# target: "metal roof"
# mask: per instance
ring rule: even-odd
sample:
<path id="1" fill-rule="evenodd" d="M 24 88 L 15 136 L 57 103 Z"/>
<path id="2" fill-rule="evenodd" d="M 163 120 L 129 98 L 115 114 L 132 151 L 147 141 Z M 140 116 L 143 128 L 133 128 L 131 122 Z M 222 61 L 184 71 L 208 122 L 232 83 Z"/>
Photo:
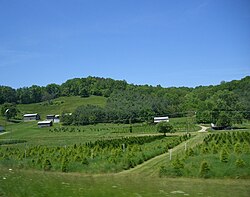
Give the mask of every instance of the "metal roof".
<path id="1" fill-rule="evenodd" d="M 24 117 L 35 116 L 39 115 L 36 113 L 34 114 L 24 114 Z"/>
<path id="2" fill-rule="evenodd" d="M 44 121 L 39 121 L 38 124 L 49 124 L 53 122 L 50 120 L 46 120 Z"/>

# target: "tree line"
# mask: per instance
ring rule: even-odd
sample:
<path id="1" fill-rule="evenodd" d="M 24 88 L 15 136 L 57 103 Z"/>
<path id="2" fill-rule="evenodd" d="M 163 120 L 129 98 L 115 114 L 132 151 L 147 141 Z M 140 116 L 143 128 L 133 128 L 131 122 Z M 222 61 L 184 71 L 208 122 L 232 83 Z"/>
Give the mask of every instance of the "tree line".
<path id="1" fill-rule="evenodd" d="M 127 123 L 140 122 L 152 120 L 153 116 L 166 116 L 175 117 L 186 116 L 188 112 L 196 113 L 197 122 L 202 123 L 215 123 L 219 125 L 224 125 L 229 126 L 235 123 L 241 123 L 244 118 L 250 119 L 250 77 L 248 76 L 240 80 L 236 80 L 229 82 L 223 82 L 219 85 L 213 86 L 201 86 L 193 88 L 183 87 L 175 87 L 165 88 L 160 86 L 140 85 L 129 84 L 125 81 L 106 78 L 92 77 L 71 79 L 60 85 L 54 84 L 50 84 L 45 87 L 35 86 L 14 89 L 6 86 L 0 86 L 0 104 L 7 103 L 22 103 L 24 104 L 45 101 L 50 101 L 55 98 L 62 96 L 75 96 L 88 97 L 92 95 L 107 97 L 107 102 L 104 108 L 93 106 L 81 106 L 74 111 L 72 116 L 63 115 L 64 124 L 74 124 L 79 125 L 90 124 L 98 122 L 122 122 Z"/>
<path id="2" fill-rule="evenodd" d="M 127 81 L 115 80 L 109 78 L 105 79 L 106 78 L 92 77 L 88 77 L 86 78 L 77 78 L 68 80 L 64 83 L 60 85 L 52 83 L 44 87 L 33 85 L 30 87 L 25 87 L 14 89 L 8 86 L 0 86 L 0 104 L 7 103 L 13 103 L 24 104 L 37 103 L 43 101 L 48 101 L 57 98 L 61 96 L 78 96 L 87 97 L 91 95 L 102 96 L 109 97 L 112 92 L 116 90 L 125 90 L 127 85 Z"/>

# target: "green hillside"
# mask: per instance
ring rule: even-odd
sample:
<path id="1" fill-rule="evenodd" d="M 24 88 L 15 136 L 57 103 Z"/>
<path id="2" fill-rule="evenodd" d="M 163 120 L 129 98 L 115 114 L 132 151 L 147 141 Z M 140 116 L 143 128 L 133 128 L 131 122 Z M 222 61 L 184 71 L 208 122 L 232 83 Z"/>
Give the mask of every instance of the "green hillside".
<path id="1" fill-rule="evenodd" d="M 106 99 L 105 97 L 97 96 L 91 96 L 87 98 L 83 98 L 79 96 L 70 96 L 68 97 L 60 97 L 53 100 L 49 102 L 47 101 L 39 103 L 27 104 L 22 104 L 16 105 L 20 112 L 19 117 L 20 118 L 21 118 L 23 114 L 30 113 L 36 113 L 40 114 L 41 118 L 42 119 L 43 119 L 49 114 L 62 114 L 62 112 L 72 113 L 77 107 L 84 105 L 89 105 L 87 104 L 96 105 L 102 107 L 106 106 Z"/>

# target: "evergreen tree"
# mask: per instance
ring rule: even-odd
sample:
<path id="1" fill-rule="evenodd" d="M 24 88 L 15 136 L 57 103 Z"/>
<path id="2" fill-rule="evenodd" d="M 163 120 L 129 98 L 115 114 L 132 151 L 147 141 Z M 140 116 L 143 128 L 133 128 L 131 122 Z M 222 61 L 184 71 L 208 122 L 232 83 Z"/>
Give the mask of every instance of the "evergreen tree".
<path id="1" fill-rule="evenodd" d="M 200 168 L 199 173 L 202 178 L 209 178 L 210 174 L 210 168 L 207 161 L 203 161 L 200 166 Z"/>

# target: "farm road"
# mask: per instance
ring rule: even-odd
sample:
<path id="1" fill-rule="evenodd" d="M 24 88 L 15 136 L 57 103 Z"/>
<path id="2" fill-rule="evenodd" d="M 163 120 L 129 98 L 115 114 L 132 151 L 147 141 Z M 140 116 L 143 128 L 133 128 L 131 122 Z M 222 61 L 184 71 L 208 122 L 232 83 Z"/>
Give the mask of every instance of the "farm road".
<path id="1" fill-rule="evenodd" d="M 146 176 L 158 176 L 159 171 L 160 167 L 167 163 L 168 162 L 170 162 L 169 157 L 169 152 L 155 157 L 139 165 L 134 168 L 127 170 L 121 172 L 116 175 L 127 175 L 138 174 L 142 174 Z M 202 143 L 203 139 L 209 134 L 206 132 L 199 132 L 197 135 L 188 140 L 184 142 L 183 142 L 172 149 L 172 157 L 175 157 L 177 154 L 182 152 L 185 151 L 185 144 L 187 144 L 187 148 L 193 147 L 200 143 Z M 203 127 L 201 130 L 204 129 Z"/>
<path id="2" fill-rule="evenodd" d="M 4 133 L 0 133 L 0 135 L 3 135 L 8 133 L 10 132 L 2 132 Z"/>
<path id="3" fill-rule="evenodd" d="M 202 129 L 197 132 L 207 132 L 207 129 L 210 127 L 204 127 L 206 126 L 199 125 L 201 128 Z"/>

